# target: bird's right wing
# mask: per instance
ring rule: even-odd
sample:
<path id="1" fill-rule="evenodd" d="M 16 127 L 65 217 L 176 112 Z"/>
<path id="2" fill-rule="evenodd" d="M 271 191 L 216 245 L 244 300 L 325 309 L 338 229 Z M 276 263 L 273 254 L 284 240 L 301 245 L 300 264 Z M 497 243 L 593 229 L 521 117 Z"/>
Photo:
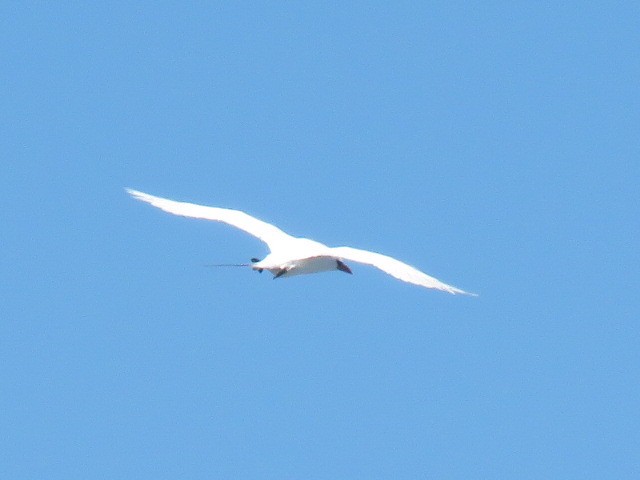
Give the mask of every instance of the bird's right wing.
<path id="1" fill-rule="evenodd" d="M 233 226 L 246 232 L 258 238 L 267 244 L 270 250 L 274 250 L 274 245 L 289 241 L 293 238 L 278 228 L 263 221 L 257 219 L 241 211 L 215 207 L 203 206 L 195 204 L 175 201 L 158 197 L 145 193 L 127 188 L 126 191 L 133 197 L 137 199 L 150 204 L 166 212 L 181 216 L 187 217 L 221 222 Z"/>
<path id="2" fill-rule="evenodd" d="M 424 273 L 411 266 L 391 257 L 374 252 L 348 247 L 336 247 L 331 249 L 331 254 L 344 260 L 349 260 L 373 266 L 400 280 L 420 286 L 439 290 L 454 294 L 464 294 L 474 296 L 478 295 L 466 292 L 453 286 L 444 283 L 435 278 Z"/>

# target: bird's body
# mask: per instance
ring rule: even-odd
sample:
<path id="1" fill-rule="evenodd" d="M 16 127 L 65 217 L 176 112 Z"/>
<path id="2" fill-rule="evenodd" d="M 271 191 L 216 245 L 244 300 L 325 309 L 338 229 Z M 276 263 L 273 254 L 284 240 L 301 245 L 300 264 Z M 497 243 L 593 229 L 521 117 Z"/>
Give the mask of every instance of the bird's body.
<path id="1" fill-rule="evenodd" d="M 474 295 L 440 281 L 394 258 L 377 253 L 348 247 L 330 247 L 310 239 L 294 237 L 272 225 L 257 219 L 241 211 L 221 208 L 204 206 L 156 197 L 136 190 L 127 189 L 128 193 L 137 199 L 143 201 L 172 214 L 193 218 L 197 218 L 222 222 L 236 227 L 262 240 L 270 248 L 270 253 L 262 260 L 252 259 L 251 268 L 257 271 L 269 270 L 275 278 L 337 270 L 352 274 L 351 269 L 343 262 L 350 261 L 371 265 L 402 281 L 425 287 L 444 291 L 454 294 L 463 294 Z"/>
<path id="2" fill-rule="evenodd" d="M 338 270 L 338 260 L 330 256 L 317 256 L 295 259 L 284 259 L 278 262 L 277 257 L 272 259 L 270 255 L 263 260 L 252 265 L 253 270 L 267 270 L 279 277 L 289 277 L 299 275 L 317 273 Z"/>

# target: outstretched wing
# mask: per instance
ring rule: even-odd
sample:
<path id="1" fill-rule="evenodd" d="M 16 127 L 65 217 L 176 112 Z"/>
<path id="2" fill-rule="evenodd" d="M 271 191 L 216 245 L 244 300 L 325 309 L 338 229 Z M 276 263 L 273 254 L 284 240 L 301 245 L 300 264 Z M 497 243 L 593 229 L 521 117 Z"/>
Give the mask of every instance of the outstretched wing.
<path id="1" fill-rule="evenodd" d="M 336 247 L 331 249 L 331 253 L 340 259 L 353 261 L 373 266 L 398 279 L 406 282 L 425 287 L 439 290 L 454 294 L 463 294 L 476 296 L 476 294 L 466 292 L 462 290 L 442 282 L 426 274 L 407 264 L 388 256 L 373 252 L 349 247 Z"/>
<path id="2" fill-rule="evenodd" d="M 132 196 L 137 199 L 150 204 L 166 212 L 181 216 L 216 221 L 228 224 L 244 231 L 258 238 L 267 244 L 270 250 L 274 250 L 274 245 L 291 240 L 293 238 L 278 228 L 272 225 L 257 219 L 241 211 L 236 210 L 205 206 L 190 203 L 180 202 L 158 197 L 138 191 L 126 188 L 126 191 Z"/>

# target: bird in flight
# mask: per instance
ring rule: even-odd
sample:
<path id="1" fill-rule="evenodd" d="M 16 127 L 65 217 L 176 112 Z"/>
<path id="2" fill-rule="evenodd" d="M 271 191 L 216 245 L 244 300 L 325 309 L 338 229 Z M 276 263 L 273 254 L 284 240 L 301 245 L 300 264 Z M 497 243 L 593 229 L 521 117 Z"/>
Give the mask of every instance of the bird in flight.
<path id="1" fill-rule="evenodd" d="M 128 188 L 125 190 L 133 197 L 174 215 L 222 222 L 242 230 L 265 242 L 271 252 L 263 259 L 252 258 L 250 264 L 238 264 L 238 266 L 248 266 L 259 272 L 268 269 L 276 278 L 338 270 L 349 274 L 353 273 L 344 261 L 350 261 L 373 266 L 398 279 L 409 283 L 454 294 L 476 295 L 444 283 L 407 264 L 388 256 L 373 252 L 345 246 L 331 247 L 310 239 L 294 237 L 284 232 L 275 226 L 255 218 L 241 211 L 216 207 L 204 206 L 162 198 Z"/>

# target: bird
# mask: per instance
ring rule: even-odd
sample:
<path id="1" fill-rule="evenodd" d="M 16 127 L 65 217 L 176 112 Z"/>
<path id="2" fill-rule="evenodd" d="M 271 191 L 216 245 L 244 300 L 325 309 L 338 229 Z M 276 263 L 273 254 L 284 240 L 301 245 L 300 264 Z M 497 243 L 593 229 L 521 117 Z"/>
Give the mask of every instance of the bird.
<path id="1" fill-rule="evenodd" d="M 474 296 L 478 296 L 447 284 L 397 259 L 378 253 L 346 246 L 330 247 L 314 240 L 292 236 L 273 225 L 258 219 L 242 211 L 238 210 L 201 205 L 162 198 L 129 188 L 125 188 L 126 192 L 136 199 L 175 215 L 192 218 L 209 220 L 228 224 L 256 237 L 267 245 L 270 253 L 261 260 L 257 258 L 251 258 L 251 263 L 231 265 L 236 266 L 248 266 L 261 273 L 266 270 L 273 274 L 273 279 L 337 270 L 351 275 L 353 270 L 344 262 L 355 262 L 375 267 L 397 279 L 418 286 L 450 293 Z"/>

